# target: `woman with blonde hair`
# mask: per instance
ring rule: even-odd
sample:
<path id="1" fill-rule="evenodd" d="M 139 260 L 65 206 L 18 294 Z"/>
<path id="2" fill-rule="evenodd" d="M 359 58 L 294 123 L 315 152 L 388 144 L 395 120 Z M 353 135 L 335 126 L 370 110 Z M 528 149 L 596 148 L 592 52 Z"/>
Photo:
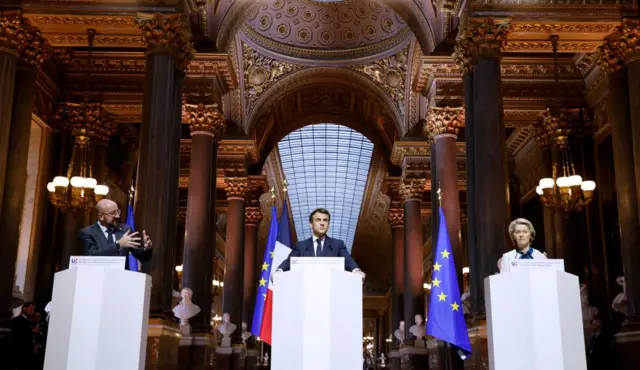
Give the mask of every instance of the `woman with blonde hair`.
<path id="1" fill-rule="evenodd" d="M 508 230 L 510 238 L 515 245 L 515 249 L 503 254 L 502 258 L 499 259 L 498 264 L 499 271 L 505 270 L 505 266 L 507 266 L 507 272 L 509 264 L 514 260 L 521 259 L 547 259 L 546 255 L 531 246 L 536 234 L 535 230 L 532 224 L 529 220 L 522 218 L 518 218 L 510 223 Z"/>

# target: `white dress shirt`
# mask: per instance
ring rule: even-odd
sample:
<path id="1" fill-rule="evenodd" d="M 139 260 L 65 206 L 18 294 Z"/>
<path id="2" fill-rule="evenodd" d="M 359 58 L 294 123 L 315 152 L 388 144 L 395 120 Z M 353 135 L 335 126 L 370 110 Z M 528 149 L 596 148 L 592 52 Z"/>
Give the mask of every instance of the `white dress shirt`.
<path id="1" fill-rule="evenodd" d="M 314 254 L 316 256 L 315 254 L 317 249 L 317 241 L 319 238 L 314 235 L 312 235 L 313 244 Z M 324 243 L 325 239 L 324 236 L 321 240 L 320 238 L 321 250 L 321 254 L 324 249 Z"/>

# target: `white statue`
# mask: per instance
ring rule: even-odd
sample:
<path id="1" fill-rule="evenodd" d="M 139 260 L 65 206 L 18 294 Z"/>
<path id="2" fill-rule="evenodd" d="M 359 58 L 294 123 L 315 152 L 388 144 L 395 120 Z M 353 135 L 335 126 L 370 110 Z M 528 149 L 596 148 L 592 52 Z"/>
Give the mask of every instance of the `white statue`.
<path id="1" fill-rule="evenodd" d="M 422 316 L 420 314 L 416 314 L 418 315 L 415 315 L 415 325 L 411 326 L 409 330 L 411 334 L 417 338 L 421 338 L 425 336 L 425 327 Z"/>
<path id="2" fill-rule="evenodd" d="M 616 296 L 612 304 L 612 308 L 616 311 L 626 316 L 628 311 L 628 302 L 626 294 L 626 285 L 625 278 L 626 277 L 622 276 L 615 279 L 617 283 L 623 287 L 623 291 Z"/>
<path id="3" fill-rule="evenodd" d="M 401 345 L 404 341 L 405 337 L 405 325 L 404 321 L 400 321 L 398 329 L 395 330 L 394 335 L 395 337 L 399 342 Z"/>
<path id="4" fill-rule="evenodd" d="M 383 352 L 380 357 L 380 363 L 381 367 L 386 367 L 386 358 Z"/>
<path id="5" fill-rule="evenodd" d="M 252 337 L 252 333 L 247 331 L 247 324 L 244 322 L 243 321 L 241 325 L 242 331 L 242 333 L 241 333 L 243 344 L 246 344 L 246 341 L 250 338 Z"/>
<path id="6" fill-rule="evenodd" d="M 175 317 L 180 318 L 180 325 L 183 326 L 189 325 L 188 323 L 189 319 L 195 316 L 200 312 L 200 308 L 192 302 L 192 298 L 193 292 L 190 288 L 183 288 L 181 292 L 182 299 L 179 304 L 174 307 L 173 310 Z"/>
<path id="7" fill-rule="evenodd" d="M 46 321 L 49 322 L 51 311 L 52 301 L 48 302 L 44 309 L 47 315 L 46 317 Z"/>
<path id="8" fill-rule="evenodd" d="M 221 347 L 230 347 L 231 343 L 230 337 L 235 331 L 237 327 L 236 325 L 230 322 L 230 313 L 223 313 L 222 317 L 222 321 L 220 325 L 218 325 L 217 329 L 223 336 L 221 343 Z"/>
<path id="9" fill-rule="evenodd" d="M 263 366 L 265 366 L 265 367 L 269 365 L 269 354 L 267 353 L 265 353 L 263 357 Z"/>
<path id="10" fill-rule="evenodd" d="M 588 286 L 585 284 L 580 284 L 580 289 L 581 307 L 583 323 L 583 328 L 585 339 L 586 344 L 593 335 L 593 326 L 592 320 L 596 318 L 599 312 L 599 311 L 596 307 L 589 305 L 588 292 Z"/>

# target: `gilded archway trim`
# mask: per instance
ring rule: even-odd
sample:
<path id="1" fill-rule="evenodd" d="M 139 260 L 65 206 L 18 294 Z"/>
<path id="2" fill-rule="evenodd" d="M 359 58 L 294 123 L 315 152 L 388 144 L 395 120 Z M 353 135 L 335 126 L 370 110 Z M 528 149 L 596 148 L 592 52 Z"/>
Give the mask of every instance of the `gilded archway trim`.
<path id="1" fill-rule="evenodd" d="M 246 121 L 245 132 L 250 133 L 260 116 L 271 103 L 280 99 L 293 90 L 307 86 L 314 85 L 328 85 L 341 86 L 361 91 L 366 91 L 368 95 L 381 105 L 388 113 L 397 131 L 400 135 L 404 135 L 403 122 L 402 116 L 393 101 L 385 92 L 385 91 L 364 75 L 357 72 L 341 68 L 317 67 L 319 68 L 309 68 L 297 71 L 287 75 L 267 89 L 255 103 Z"/>

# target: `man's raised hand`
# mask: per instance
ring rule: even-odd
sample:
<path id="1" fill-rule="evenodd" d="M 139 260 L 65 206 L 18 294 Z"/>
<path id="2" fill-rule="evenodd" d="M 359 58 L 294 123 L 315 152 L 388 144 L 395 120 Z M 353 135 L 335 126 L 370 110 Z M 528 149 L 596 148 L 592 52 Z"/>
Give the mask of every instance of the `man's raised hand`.
<path id="1" fill-rule="evenodd" d="M 138 232 L 136 232 L 130 233 L 130 230 L 127 230 L 118 242 L 119 246 L 122 248 L 136 248 L 140 247 L 140 242 L 141 238 L 138 236 Z"/>

